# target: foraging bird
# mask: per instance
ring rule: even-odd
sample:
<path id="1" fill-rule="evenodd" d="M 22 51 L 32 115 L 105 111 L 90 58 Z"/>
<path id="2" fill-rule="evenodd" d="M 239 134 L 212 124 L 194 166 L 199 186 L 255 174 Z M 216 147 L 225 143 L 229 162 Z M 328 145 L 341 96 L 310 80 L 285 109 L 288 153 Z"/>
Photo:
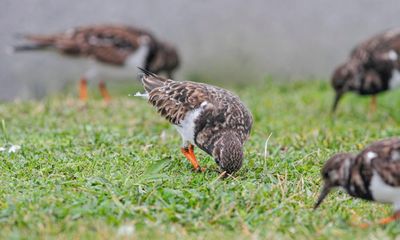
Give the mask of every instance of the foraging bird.
<path id="1" fill-rule="evenodd" d="M 400 67 L 399 63 L 400 45 L 400 28 L 387 31 L 377 35 L 356 46 L 352 51 L 347 62 L 341 65 L 334 71 L 331 82 L 332 86 L 336 93 L 332 109 L 333 113 L 336 109 L 339 101 L 344 93 L 351 91 L 361 95 L 372 95 L 371 110 L 375 112 L 376 106 L 376 95 L 379 93 L 399 87 L 400 87 Z"/>
<path id="2" fill-rule="evenodd" d="M 193 166 L 195 170 L 205 170 L 200 167 L 194 153 L 194 145 L 211 155 L 222 171 L 226 171 L 226 173 L 233 173 L 241 168 L 244 156 L 243 151 L 244 142 L 248 139 L 252 125 L 252 116 L 250 112 L 237 96 L 230 92 L 221 88 L 205 84 L 186 81 L 176 81 L 158 76 L 142 68 L 143 73 L 141 80 L 145 90 L 145 94 L 137 93 L 136 96 L 141 96 L 147 98 L 150 104 L 154 106 L 161 115 L 174 125 L 181 136 L 183 142 L 181 151 Z"/>
<path id="3" fill-rule="evenodd" d="M 394 207 L 394 216 L 383 219 L 379 223 L 384 224 L 400 219 L 400 138 L 390 138 L 373 143 L 367 147 L 357 155 L 349 153 L 339 153 L 330 158 L 325 164 L 321 172 L 324 183 L 321 193 L 315 206 L 316 209 L 328 194 L 332 188 L 341 187 L 345 189 L 347 193 L 354 197 L 372 201 L 387 203 L 392 203 Z"/>
<path id="4" fill-rule="evenodd" d="M 47 35 L 24 35 L 22 37 L 31 42 L 24 45 L 15 46 L 14 51 L 40 50 L 47 49 L 56 50 L 64 55 L 73 56 L 81 56 L 91 58 L 103 63 L 114 66 L 135 68 L 138 66 L 156 73 L 166 72 L 169 78 L 179 65 L 179 58 L 176 49 L 172 46 L 166 43 L 158 41 L 152 34 L 146 31 L 128 26 L 106 25 L 97 25 L 95 26 L 79 27 L 68 30 L 62 33 Z M 87 74 L 81 77 L 80 86 L 80 100 L 87 100 L 87 79 L 91 74 Z M 106 101 L 110 100 L 110 96 L 103 81 L 100 81 L 99 86 L 101 94 Z M 95 69 L 90 69 L 88 73 L 95 73 Z"/>

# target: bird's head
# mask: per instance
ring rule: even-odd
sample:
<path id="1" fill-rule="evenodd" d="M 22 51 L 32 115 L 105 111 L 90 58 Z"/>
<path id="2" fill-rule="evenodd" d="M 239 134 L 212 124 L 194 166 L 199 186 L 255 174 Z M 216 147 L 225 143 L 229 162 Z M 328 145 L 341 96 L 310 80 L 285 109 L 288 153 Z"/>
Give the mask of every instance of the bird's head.
<path id="1" fill-rule="evenodd" d="M 177 49 L 173 46 L 169 44 L 165 43 L 162 43 L 165 53 L 167 57 L 166 62 L 167 67 L 171 69 L 174 69 L 178 67 L 179 65 L 179 57 Z"/>
<path id="2" fill-rule="evenodd" d="M 339 153 L 330 158 L 325 164 L 322 169 L 321 174 L 323 178 L 324 185 L 321 191 L 320 195 L 314 208 L 317 208 L 322 202 L 329 193 L 332 188 L 339 187 L 345 187 L 347 183 L 348 179 L 350 175 L 350 167 L 352 162 L 354 158 L 354 155 L 349 153 Z"/>
<path id="3" fill-rule="evenodd" d="M 352 62 L 348 62 L 344 64 L 343 64 L 336 68 L 332 76 L 331 83 L 331 84 L 334 89 L 336 94 L 335 97 L 332 109 L 333 113 L 336 109 L 339 101 L 343 95 L 345 93 L 352 90 L 357 88 L 357 86 L 356 86 L 360 81 L 359 82 L 360 74 L 360 69 Z"/>
<path id="4" fill-rule="evenodd" d="M 151 69 L 155 71 L 163 70 L 167 72 L 169 76 L 167 76 L 171 79 L 173 77 L 172 74 L 179 66 L 180 62 L 179 56 L 176 48 L 168 43 L 159 41 L 157 46 L 157 50 L 154 57 L 156 59 L 153 64 L 150 65 L 150 69 Z"/>
<path id="5" fill-rule="evenodd" d="M 243 160 L 243 144 L 235 133 L 230 131 L 222 133 L 220 137 L 215 142 L 213 151 L 212 155 L 222 171 L 226 171 L 226 173 L 232 173 L 237 171 L 241 168 Z"/>

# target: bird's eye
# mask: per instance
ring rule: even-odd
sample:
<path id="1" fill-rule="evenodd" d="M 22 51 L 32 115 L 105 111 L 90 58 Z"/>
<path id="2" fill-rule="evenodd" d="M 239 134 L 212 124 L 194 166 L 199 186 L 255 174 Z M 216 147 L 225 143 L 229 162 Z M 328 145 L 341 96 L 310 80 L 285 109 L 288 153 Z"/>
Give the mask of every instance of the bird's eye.
<path id="1" fill-rule="evenodd" d="M 328 172 L 324 172 L 323 174 L 323 178 L 327 179 L 328 177 L 329 179 L 329 173 Z"/>

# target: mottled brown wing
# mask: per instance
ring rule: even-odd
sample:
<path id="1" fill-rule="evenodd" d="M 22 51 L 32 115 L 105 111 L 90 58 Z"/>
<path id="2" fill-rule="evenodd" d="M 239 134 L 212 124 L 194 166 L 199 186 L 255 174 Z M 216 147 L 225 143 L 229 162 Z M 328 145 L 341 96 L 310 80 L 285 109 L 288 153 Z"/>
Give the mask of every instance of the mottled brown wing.
<path id="1" fill-rule="evenodd" d="M 167 80 L 163 86 L 153 89 L 149 94 L 149 101 L 152 105 L 156 107 L 157 111 L 169 121 L 174 124 L 178 125 L 185 117 L 188 112 L 197 108 L 205 101 L 209 100 L 210 96 L 205 85 L 191 82 L 182 82 Z"/>
<path id="2" fill-rule="evenodd" d="M 127 57 L 137 49 L 139 45 L 139 37 L 145 35 L 150 38 L 150 48 L 153 49 L 156 41 L 152 34 L 143 30 L 133 28 L 133 27 L 109 25 L 98 25 L 100 26 L 78 27 L 62 33 L 47 36 L 35 35 L 28 35 L 27 39 L 35 42 L 52 44 L 56 48 L 65 54 L 91 56 L 103 62 L 119 65 L 123 64 Z"/>
<path id="3" fill-rule="evenodd" d="M 382 35 L 380 34 L 375 36 L 374 36 L 359 44 L 351 51 L 350 56 L 352 58 L 356 59 L 361 62 L 366 62 L 369 60 L 370 56 L 371 53 L 382 40 Z"/>
<path id="4" fill-rule="evenodd" d="M 388 184 L 392 186 L 396 186 L 400 187 L 400 138 L 393 138 L 389 139 L 386 139 L 375 143 L 369 146 L 359 154 L 365 159 L 364 162 L 371 162 L 372 169 L 376 170 L 383 180 Z M 372 159 L 368 160 L 368 154 L 377 154 Z"/>
<path id="5" fill-rule="evenodd" d="M 115 65 L 122 65 L 126 62 L 125 61 L 131 52 L 129 51 L 116 51 L 114 47 L 110 46 L 100 46 L 92 49 L 89 55 L 93 56 L 99 61 Z"/>
<path id="6" fill-rule="evenodd" d="M 386 67 L 390 67 L 399 60 L 394 60 L 389 56 L 390 51 L 395 51 L 398 55 L 400 52 L 400 29 L 391 29 L 393 30 L 386 31 L 380 34 L 374 36 L 356 46 L 351 53 L 351 57 L 356 59 L 360 62 L 367 68 L 379 69 Z"/>
<path id="7" fill-rule="evenodd" d="M 382 42 L 379 46 L 375 48 L 375 50 L 371 52 L 368 62 L 365 62 L 364 65 L 367 68 L 374 69 L 380 72 L 391 72 L 393 68 L 399 68 L 400 58 L 400 34 L 395 35 L 393 37 Z"/>
<path id="8" fill-rule="evenodd" d="M 122 65 L 128 56 L 134 52 L 139 47 L 139 37 L 145 34 L 152 39 L 151 35 L 141 30 L 136 30 L 132 28 L 121 26 L 98 26 L 97 27 L 79 28 L 76 32 L 73 39 L 80 51 L 84 54 L 92 56 L 100 61 L 118 65 Z"/>
<path id="9" fill-rule="evenodd" d="M 384 180 L 384 182 L 392 186 L 399 187 L 400 187 L 400 162 L 399 160 L 395 162 L 385 161 L 381 161 L 374 163 L 374 165 L 382 179 Z"/>

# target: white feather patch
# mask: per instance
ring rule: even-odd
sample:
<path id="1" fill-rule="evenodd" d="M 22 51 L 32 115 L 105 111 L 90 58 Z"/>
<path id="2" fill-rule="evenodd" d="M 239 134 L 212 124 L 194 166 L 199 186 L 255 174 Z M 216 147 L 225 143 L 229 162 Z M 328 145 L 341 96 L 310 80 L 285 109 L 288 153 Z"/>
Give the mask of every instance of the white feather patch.
<path id="1" fill-rule="evenodd" d="M 367 153 L 366 156 L 366 161 L 369 165 L 370 164 L 372 159 L 376 157 L 378 155 L 374 152 L 371 151 Z"/>
<path id="2" fill-rule="evenodd" d="M 388 52 L 388 58 L 393 61 L 396 61 L 398 59 L 398 55 L 396 51 L 392 50 Z"/>
<path id="3" fill-rule="evenodd" d="M 366 156 L 368 161 L 369 161 L 376 157 L 378 155 L 374 152 L 370 151 L 371 152 L 368 152 Z"/>
<path id="4" fill-rule="evenodd" d="M 184 147 L 188 142 L 189 142 L 193 144 L 194 146 L 195 142 L 194 137 L 195 131 L 196 125 L 195 127 L 195 122 L 201 113 L 204 109 L 204 107 L 209 103 L 205 101 L 205 102 L 201 103 L 200 107 L 191 111 L 187 112 L 185 118 L 178 124 L 180 125 L 175 125 L 175 126 L 177 130 L 180 134 L 182 138 Z"/>
<path id="5" fill-rule="evenodd" d="M 199 108 L 194 110 L 187 113 L 185 117 L 180 123 L 179 125 L 175 125 L 175 126 L 177 130 L 180 134 L 182 138 L 183 144 L 184 145 L 188 142 L 195 144 L 194 137 L 195 125 L 195 121 L 203 109 Z"/>
<path id="6" fill-rule="evenodd" d="M 378 173 L 375 170 L 371 179 L 370 186 L 370 190 L 372 194 L 374 200 L 384 203 L 393 203 L 395 207 L 400 207 L 399 202 L 400 204 L 400 187 L 394 187 L 389 185 L 385 183 Z"/>
<path id="7" fill-rule="evenodd" d="M 149 98 L 149 94 L 146 92 L 147 93 L 142 93 L 138 92 L 133 95 L 133 96 L 137 97 L 141 97 L 147 99 Z"/>

